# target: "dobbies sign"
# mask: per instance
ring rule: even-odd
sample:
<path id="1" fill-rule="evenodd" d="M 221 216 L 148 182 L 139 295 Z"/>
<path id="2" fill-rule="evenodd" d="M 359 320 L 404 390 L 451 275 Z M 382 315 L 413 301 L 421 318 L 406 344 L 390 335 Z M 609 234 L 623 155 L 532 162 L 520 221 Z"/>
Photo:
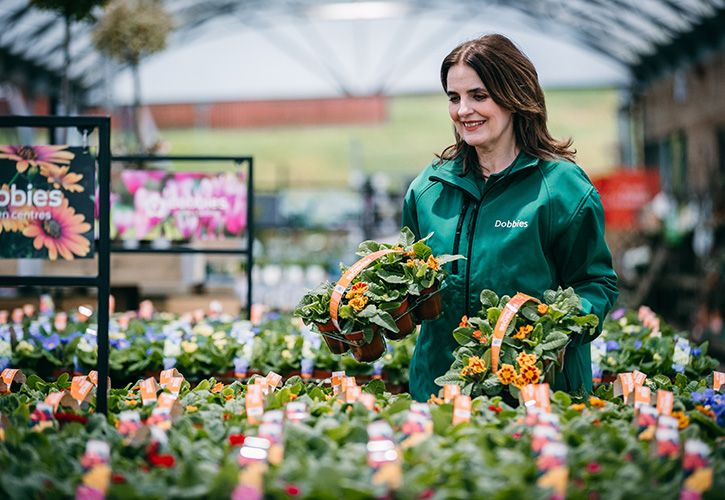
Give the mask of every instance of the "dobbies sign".
<path id="1" fill-rule="evenodd" d="M 93 156 L 82 148 L 59 145 L 36 145 L 32 146 L 0 145 L 0 258 L 35 258 L 55 260 L 62 259 L 89 258 L 93 256 L 94 185 L 95 163 Z"/>
<path id="2" fill-rule="evenodd" d="M 243 173 L 225 173 L 215 174 L 192 172 L 168 172 L 160 170 L 123 170 L 120 174 L 120 179 L 114 179 L 111 203 L 111 236 L 118 239 L 142 241 L 157 240 L 183 241 L 198 240 L 214 240 L 241 237 L 246 228 L 247 208 L 247 190 Z"/>

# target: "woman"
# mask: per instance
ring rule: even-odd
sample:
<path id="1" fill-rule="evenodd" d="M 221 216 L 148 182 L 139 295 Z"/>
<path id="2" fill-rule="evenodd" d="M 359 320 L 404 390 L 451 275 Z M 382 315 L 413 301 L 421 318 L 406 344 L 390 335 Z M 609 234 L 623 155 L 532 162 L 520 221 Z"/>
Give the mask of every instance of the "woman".
<path id="1" fill-rule="evenodd" d="M 504 35 L 487 35 L 461 44 L 442 61 L 441 82 L 449 100 L 449 112 L 454 125 L 455 143 L 448 148 L 412 182 L 405 199 L 402 221 L 419 237 L 434 233 L 429 242 L 434 254 L 460 253 L 468 259 L 452 263 L 443 293 L 444 313 L 438 320 L 424 322 L 410 368 L 410 390 L 414 398 L 423 402 L 440 389 L 433 381 L 450 367 L 456 343 L 451 334 L 463 315 L 472 315 L 480 309 L 479 293 L 490 288 L 500 295 L 523 292 L 540 298 L 545 290 L 571 286 L 582 299 L 584 313 L 595 313 L 601 322 L 618 296 L 611 255 L 605 241 L 603 211 L 599 195 L 584 172 L 575 164 L 571 141 L 557 141 L 547 130 L 544 94 L 531 61 Z M 563 371 L 556 374 L 555 388 L 581 394 L 592 390 L 590 338 L 575 338 L 567 348 Z"/>

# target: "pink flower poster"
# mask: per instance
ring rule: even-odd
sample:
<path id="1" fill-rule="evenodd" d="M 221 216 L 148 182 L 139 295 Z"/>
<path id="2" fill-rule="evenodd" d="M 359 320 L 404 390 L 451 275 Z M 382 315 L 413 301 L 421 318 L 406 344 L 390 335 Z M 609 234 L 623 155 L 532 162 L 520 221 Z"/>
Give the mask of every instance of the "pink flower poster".
<path id="1" fill-rule="evenodd" d="M 160 170 L 123 170 L 114 185 L 111 203 L 111 237 L 117 239 L 143 241 L 158 240 L 180 241 L 215 240 L 241 237 L 246 229 L 247 209 L 247 187 L 242 173 L 226 173 L 214 174 L 191 172 L 168 172 Z"/>

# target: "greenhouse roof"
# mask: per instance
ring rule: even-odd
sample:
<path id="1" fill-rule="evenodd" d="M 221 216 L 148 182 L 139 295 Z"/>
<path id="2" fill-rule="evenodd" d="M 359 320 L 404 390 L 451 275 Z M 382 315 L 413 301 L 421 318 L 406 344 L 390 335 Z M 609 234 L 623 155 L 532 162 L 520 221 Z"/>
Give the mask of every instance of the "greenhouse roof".
<path id="1" fill-rule="evenodd" d="M 166 6 L 176 20 L 177 28 L 170 41 L 169 50 L 173 51 L 204 37 L 243 30 L 263 30 L 280 26 L 298 26 L 307 23 L 344 21 L 349 22 L 383 20 L 387 18 L 402 18 L 405 22 L 399 23 L 393 38 L 408 45 L 406 54 L 425 53 L 441 34 L 431 33 L 411 39 L 412 27 L 422 19 L 448 20 L 446 30 L 451 31 L 460 21 L 482 20 L 536 32 L 601 55 L 630 70 L 633 82 L 643 81 L 722 45 L 725 20 L 725 0 L 640 0 L 636 2 L 621 0 L 451 0 L 444 2 L 428 0 L 372 1 L 285 0 L 165 0 Z M 37 9 L 27 0 L 3 0 L 0 9 L 0 73 L 6 79 L 24 84 L 28 88 L 57 92 L 57 79 L 63 64 L 62 50 L 64 23 L 58 15 Z M 70 76 L 78 89 L 98 88 L 112 69 L 94 49 L 90 40 L 91 24 L 75 23 L 72 27 Z M 306 48 L 300 46 L 299 39 L 277 29 L 271 37 L 278 47 L 303 64 L 315 62 L 323 67 L 327 77 L 337 81 L 340 93 L 348 93 L 344 77 L 338 73 L 333 62 L 334 45 L 311 29 L 304 32 Z M 382 82 L 377 88 L 384 89 Z"/>

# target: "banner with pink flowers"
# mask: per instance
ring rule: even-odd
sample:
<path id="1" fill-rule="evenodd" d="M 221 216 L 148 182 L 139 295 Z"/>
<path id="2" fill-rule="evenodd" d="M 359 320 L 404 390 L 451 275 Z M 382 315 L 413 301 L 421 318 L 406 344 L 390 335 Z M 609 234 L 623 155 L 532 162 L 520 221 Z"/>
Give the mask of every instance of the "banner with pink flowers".
<path id="1" fill-rule="evenodd" d="M 61 145 L 0 145 L 0 258 L 32 258 L 56 260 L 61 259 L 92 258 L 94 249 L 94 199 L 95 158 L 84 148 Z"/>
<path id="2" fill-rule="evenodd" d="M 170 172 L 158 170 L 125 170 L 120 173 L 120 179 L 114 179 L 111 202 L 111 237 L 117 239 L 145 241 L 162 239 L 172 241 L 214 240 L 241 237 L 246 229 L 247 211 L 247 189 L 243 173 L 223 173 L 215 174 L 192 172 Z"/>

